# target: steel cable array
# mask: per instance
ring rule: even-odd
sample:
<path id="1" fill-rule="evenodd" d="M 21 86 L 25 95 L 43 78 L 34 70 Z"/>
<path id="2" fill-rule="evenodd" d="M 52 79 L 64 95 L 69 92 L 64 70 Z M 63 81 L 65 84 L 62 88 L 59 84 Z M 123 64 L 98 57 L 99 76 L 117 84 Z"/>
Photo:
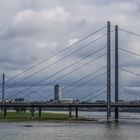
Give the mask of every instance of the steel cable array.
<path id="1" fill-rule="evenodd" d="M 36 83 L 32 85 L 32 87 L 35 86 L 38 84 L 39 84 L 47 79 L 52 77 L 65 70 L 71 66 L 69 66 L 65 68 L 60 71 L 53 74 L 48 77 L 43 79 Z M 105 36 L 106 36 L 106 34 L 102 36 L 100 36 L 100 37 L 85 45 L 79 49 L 75 50 L 75 51 L 68 55 L 69 56 L 73 54 L 78 51 L 79 51 L 83 48 L 84 48 L 89 45 L 104 37 Z M 10 81 L 26 72 L 44 62 L 45 60 L 41 61 L 39 61 L 41 62 L 37 64 L 32 67 L 30 67 L 30 68 L 15 76 L 8 80 L 6 81 Z M 20 91 L 17 93 L 9 97 L 10 98 L 14 97 L 18 95 L 31 88 L 31 87 L 28 87 L 26 88 L 21 91 Z M 50 66 L 54 64 L 51 64 L 47 66 L 34 73 L 32 73 L 32 74 L 28 76 L 28 78 L 36 74 L 45 69 L 45 68 Z M 67 74 L 52 81 L 51 83 L 56 81 L 57 80 L 58 80 L 77 70 L 80 68 L 81 68 L 80 66 L 79 68 Z M 92 55 L 92 54 L 97 53 L 96 51 L 94 52 L 93 53 L 88 55 L 87 57 L 83 58 L 82 59 L 82 60 L 80 60 L 71 65 L 72 66 L 77 63 Z M 11 85 L 11 87 L 15 85 L 18 84 L 19 84 L 19 82 L 26 80 L 27 77 L 26 77 L 20 81 L 19 81 L 15 83 L 14 84 L 14 85 Z M 92 34 L 93 35 L 98 32 L 104 29 L 105 27 L 102 28 Z M 95 59 L 95 60 L 105 55 L 105 53 L 103 54 Z M 86 64 L 82 65 L 82 67 L 88 64 L 92 62 L 91 60 L 90 62 L 89 62 Z M 78 41 L 78 43 L 74 43 L 72 46 L 71 44 L 70 49 L 73 45 L 77 44 L 81 41 Z M 36 91 L 31 91 L 32 94 L 32 92 L 38 94 Z M 44 87 L 40 87 L 37 91 L 43 88 Z M 100 51 L 105 48 L 102 48 L 97 51 Z M 54 56 L 50 57 L 47 59 L 46 60 L 50 59 Z M 60 61 L 64 59 L 65 58 L 61 58 Z M 89 37 L 91 37 L 89 36 L 91 35 L 87 36 L 87 38 Z M 63 51 L 60 51 L 60 53 L 63 52 Z M 86 36 L 85 38 L 82 40 L 86 39 Z M 58 62 L 53 63 L 55 64 Z M 54 57 L 56 55 L 55 53 Z M 66 49 L 63 50 L 65 51 Z M 59 54 L 58 52 L 57 55 Z"/>
<path id="2" fill-rule="evenodd" d="M 12 77 L 5 81 L 8 82 L 18 77 L 24 73 L 28 72 L 29 70 L 33 69 L 39 65 L 45 62 L 58 55 L 58 54 L 62 54 L 60 53 L 64 52 L 69 49 L 73 47 L 84 40 L 85 40 L 90 37 L 94 35 L 100 31 L 101 31 L 107 27 L 105 26 L 103 27 L 88 35 L 84 37 L 78 41 L 71 45 L 58 52 L 52 56 L 49 57 L 44 59 L 45 60 L 43 60 L 32 66 L 20 73 Z"/>
<path id="3" fill-rule="evenodd" d="M 44 87 L 50 84 L 52 84 L 62 78 L 76 71 L 84 66 L 85 66 L 98 59 L 104 56 L 105 55 L 107 54 L 105 53 L 101 55 L 96 58 L 96 59 L 89 61 L 86 63 L 77 68 L 62 76 L 42 86 L 44 86 Z M 26 88 L 14 95 L 15 96 L 20 94 L 26 91 L 32 87 L 28 87 Z M 46 78 L 45 78 L 40 81 L 32 85 L 33 86 L 38 86 L 36 85 L 40 84 L 40 82 L 42 82 L 48 79 Z M 41 87 L 39 88 L 37 89 L 39 90 L 43 88 Z M 13 95 L 9 97 L 9 98 L 13 97 Z M 32 92 L 34 91 L 30 92 L 30 95 Z M 28 92 L 27 96 L 29 94 Z M 36 90 L 35 89 L 35 91 L 36 91 Z M 26 96 L 26 95 L 25 94 L 25 96 Z"/>

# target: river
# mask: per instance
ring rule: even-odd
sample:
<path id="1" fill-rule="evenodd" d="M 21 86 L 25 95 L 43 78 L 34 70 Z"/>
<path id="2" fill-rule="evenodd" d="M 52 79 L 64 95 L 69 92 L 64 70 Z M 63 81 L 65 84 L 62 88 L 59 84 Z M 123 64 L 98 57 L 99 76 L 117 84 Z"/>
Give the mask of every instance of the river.
<path id="1" fill-rule="evenodd" d="M 134 113 L 125 113 L 121 114 L 121 119 L 119 124 L 111 123 L 112 124 L 107 124 L 102 122 L 98 123 L 97 122 L 77 123 L 71 123 L 65 122 L 61 123 L 49 122 L 21 122 L 17 123 L 11 122 L 13 123 L 8 123 L 4 122 L 0 123 L 0 140 L 140 140 L 140 114 Z M 84 116 L 86 115 L 90 117 L 94 115 L 97 117 L 99 116 L 102 120 L 105 114 L 103 113 L 99 113 L 97 112 L 93 114 L 88 112 L 80 112 L 80 115 Z M 131 118 L 128 116 L 133 116 L 133 119 L 129 119 Z M 130 118 L 126 120 L 125 117 L 126 117 Z"/>

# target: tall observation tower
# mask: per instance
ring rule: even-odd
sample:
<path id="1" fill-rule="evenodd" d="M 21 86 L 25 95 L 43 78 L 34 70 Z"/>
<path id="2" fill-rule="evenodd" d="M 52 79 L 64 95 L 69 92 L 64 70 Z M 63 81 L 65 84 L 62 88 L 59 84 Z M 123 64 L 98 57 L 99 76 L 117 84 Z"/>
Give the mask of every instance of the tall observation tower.
<path id="1" fill-rule="evenodd" d="M 62 93 L 62 88 L 60 84 L 58 84 L 54 86 L 54 100 L 57 101 L 61 101 L 62 99 L 61 95 Z"/>

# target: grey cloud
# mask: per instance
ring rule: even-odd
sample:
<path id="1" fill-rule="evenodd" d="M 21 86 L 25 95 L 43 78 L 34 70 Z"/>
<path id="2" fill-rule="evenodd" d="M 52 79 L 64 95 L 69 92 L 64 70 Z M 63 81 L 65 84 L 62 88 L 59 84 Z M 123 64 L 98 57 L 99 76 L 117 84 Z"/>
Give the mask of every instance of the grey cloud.
<path id="1" fill-rule="evenodd" d="M 0 68 L 1 74 L 4 70 L 8 75 L 8 77 L 16 74 L 24 70 L 30 66 L 37 63 L 41 60 L 52 55 L 68 46 L 71 41 L 82 38 L 85 35 L 92 32 L 105 25 L 107 20 L 111 20 L 113 25 L 117 24 L 121 27 L 137 32 L 140 32 L 139 24 L 140 20 L 138 17 L 140 10 L 139 2 L 137 0 L 129 1 L 131 0 L 123 1 L 119 0 L 115 1 L 95 0 L 97 1 L 87 0 L 79 0 L 72 2 L 64 0 L 61 1 L 57 0 L 24 0 L 26 1 L 18 0 L 0 0 L 0 49 L 1 47 L 0 56 Z M 69 57 L 56 65 L 46 70 L 39 74 L 35 77 L 24 83 L 26 85 L 35 82 L 44 77 L 44 75 L 49 75 L 71 64 L 76 60 L 78 60 L 86 56 L 94 50 L 94 48 L 90 49 L 87 48 L 74 54 L 73 56 Z M 81 75 L 85 75 L 106 63 L 106 61 L 103 57 L 102 59 L 82 69 L 81 70 L 65 79 L 58 81 L 64 84 L 70 83 L 75 80 L 79 78 Z M 119 36 L 120 42 L 120 46 L 125 46 L 130 49 L 134 41 L 136 43 L 133 49 L 134 51 L 138 51 L 139 39 L 134 40 L 130 37 L 128 38 L 124 35 Z M 121 54 L 120 59 L 124 60 L 121 65 L 129 67 L 129 66 L 133 66 L 139 68 L 139 59 L 135 60 L 135 57 L 129 59 Z M 64 56 L 73 51 L 70 50 L 66 52 L 43 64 L 34 70 L 36 71 L 57 60 Z M 136 85 L 140 81 L 128 76 L 129 83 L 125 80 L 123 83 L 131 84 L 135 83 Z M 103 45 L 106 45 L 106 41 L 105 39 L 95 44 L 97 49 Z M 103 84 L 102 81 L 104 81 L 105 77 L 101 80 L 97 81 L 95 85 Z M 77 47 L 77 48 L 87 43 L 85 42 L 79 45 L 75 46 L 73 50 Z M 97 55 L 97 53 L 94 57 L 90 57 L 88 60 L 94 59 Z M 67 69 L 62 75 L 69 71 L 71 71 Z M 31 71 L 26 74 L 29 75 L 34 71 Z M 78 67 L 77 64 L 74 68 Z M 86 86 L 92 85 L 92 83 Z M 102 32 L 103 34 L 107 31 Z M 87 87 L 85 87 L 86 92 Z M 86 41 L 88 42 L 91 40 Z"/>

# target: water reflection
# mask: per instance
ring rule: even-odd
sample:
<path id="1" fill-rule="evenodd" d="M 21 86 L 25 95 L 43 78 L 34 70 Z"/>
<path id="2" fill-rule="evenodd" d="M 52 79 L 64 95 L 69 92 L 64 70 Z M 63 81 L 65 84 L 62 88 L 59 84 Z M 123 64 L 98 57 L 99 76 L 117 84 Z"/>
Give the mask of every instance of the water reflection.
<path id="1" fill-rule="evenodd" d="M 62 123 L 44 122 L 36 122 L 6 123 L 0 123 L 0 140 L 139 140 L 140 138 L 140 132 L 139 134 L 140 126 L 140 120 L 136 119 L 132 121 L 123 119 L 125 120 L 119 120 L 122 122 L 117 124 L 113 123 L 108 123 L 110 124 L 104 123 L 98 123 L 94 122 L 84 123 L 70 123 L 66 122 Z M 85 115 L 89 116 L 89 114 L 85 113 Z"/>

